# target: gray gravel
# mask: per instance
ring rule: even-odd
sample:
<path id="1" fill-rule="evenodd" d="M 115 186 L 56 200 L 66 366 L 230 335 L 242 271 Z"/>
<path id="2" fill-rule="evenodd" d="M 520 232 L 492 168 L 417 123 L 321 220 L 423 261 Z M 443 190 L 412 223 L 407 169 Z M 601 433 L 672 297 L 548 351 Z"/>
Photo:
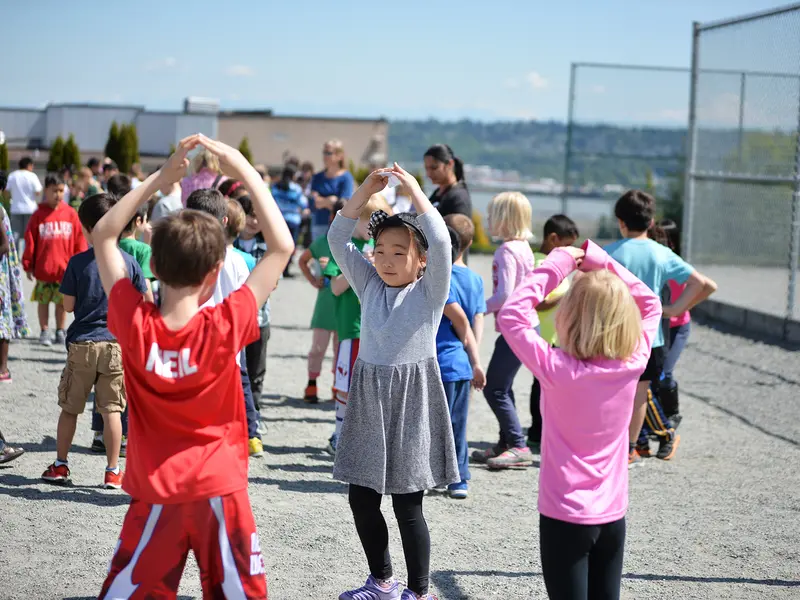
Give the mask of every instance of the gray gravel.
<path id="1" fill-rule="evenodd" d="M 668 464 L 652 459 L 631 472 L 631 504 L 623 596 L 630 599 L 685 598 L 800 598 L 800 366 L 797 353 L 696 326 L 677 373 L 683 390 L 683 440 L 676 459 Z M 81 416 L 71 464 L 74 484 L 71 488 L 50 487 L 37 479 L 55 455 L 56 388 L 66 351 L 26 341 L 12 344 L 13 385 L 0 388 L 0 427 L 12 442 L 25 446 L 29 453 L 0 471 L 0 599 L 92 598 L 100 589 L 128 502 L 125 494 L 99 490 L 105 459 L 88 453 L 90 414 Z M 330 479 L 332 459 L 321 451 L 333 427 L 333 404 L 311 407 L 301 403 L 313 292 L 302 280 L 284 280 L 275 294 L 272 311 L 273 325 L 263 416 L 269 427 L 265 459 L 251 459 L 250 492 L 263 547 L 272 599 L 331 598 L 364 580 L 367 571 L 347 505 L 344 486 Z M 425 501 L 433 541 L 432 574 L 433 588 L 442 600 L 496 598 L 545 598 L 538 555 L 536 470 L 493 473 L 474 467 L 470 499 L 460 502 L 434 496 Z M 482 396 L 473 396 L 469 429 L 472 447 L 483 447 L 494 440 L 496 424 Z M 181 588 L 182 598 L 200 597 L 199 575 L 190 557 Z M 530 374 L 522 372 L 515 385 L 526 425 Z M 402 553 L 396 526 L 388 518 L 397 574 L 404 576 Z M 489 257 L 474 257 L 471 264 L 489 280 Z M 482 350 L 487 363 L 495 336 L 489 329 Z M 322 396 L 329 396 L 330 374 L 322 379 Z"/>

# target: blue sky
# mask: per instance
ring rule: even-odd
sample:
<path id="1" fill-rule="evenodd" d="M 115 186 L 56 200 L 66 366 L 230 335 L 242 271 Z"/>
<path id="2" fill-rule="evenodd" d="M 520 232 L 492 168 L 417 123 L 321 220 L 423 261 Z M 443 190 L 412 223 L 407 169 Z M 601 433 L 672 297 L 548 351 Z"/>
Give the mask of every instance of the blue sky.
<path id="1" fill-rule="evenodd" d="M 575 61 L 612 62 L 689 67 L 692 20 L 714 20 L 774 7 L 777 0 L 564 0 L 557 2 L 522 0 L 405 1 L 382 4 L 359 0 L 280 2 L 274 0 L 215 2 L 204 0 L 121 3 L 83 0 L 72 8 L 54 0 L 3 3 L 3 63 L 0 106 L 40 106 L 50 102 L 90 102 L 143 104 L 149 108 L 179 110 L 186 95 L 218 98 L 224 108 L 272 108 L 276 113 L 374 117 L 502 120 L 524 118 L 566 120 L 570 62 Z M 689 76 L 585 70 L 578 72 L 577 118 L 685 123 Z"/>

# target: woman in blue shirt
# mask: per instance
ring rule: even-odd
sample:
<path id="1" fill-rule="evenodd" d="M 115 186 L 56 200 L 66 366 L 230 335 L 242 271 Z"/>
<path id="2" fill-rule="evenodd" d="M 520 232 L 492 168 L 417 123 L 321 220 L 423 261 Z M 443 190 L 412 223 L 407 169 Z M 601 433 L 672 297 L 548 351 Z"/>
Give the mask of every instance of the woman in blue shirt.
<path id="1" fill-rule="evenodd" d="M 303 212 L 308 208 L 308 202 L 300 186 L 295 182 L 296 168 L 288 163 L 283 169 L 280 180 L 271 187 L 272 194 L 283 216 L 296 244 L 301 224 Z M 284 276 L 291 277 L 289 270 L 291 259 L 284 270 Z"/>
<path id="2" fill-rule="evenodd" d="M 347 200 L 352 196 L 354 189 L 354 180 L 352 174 L 345 168 L 345 155 L 342 142 L 338 140 L 330 140 L 323 146 L 323 158 L 325 169 L 313 176 L 311 184 L 312 218 L 311 224 L 312 240 L 327 234 L 333 208 L 338 200 Z"/>

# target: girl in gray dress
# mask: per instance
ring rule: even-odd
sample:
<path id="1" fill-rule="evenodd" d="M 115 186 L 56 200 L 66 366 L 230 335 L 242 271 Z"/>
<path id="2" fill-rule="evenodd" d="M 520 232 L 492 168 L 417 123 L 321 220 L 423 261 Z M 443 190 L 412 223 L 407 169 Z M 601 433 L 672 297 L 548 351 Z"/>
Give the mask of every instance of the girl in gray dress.
<path id="1" fill-rule="evenodd" d="M 332 255 L 362 303 L 360 352 L 353 368 L 347 414 L 337 449 L 333 477 L 349 483 L 349 501 L 371 574 L 363 587 L 340 594 L 340 600 L 413 600 L 428 597 L 430 537 L 422 511 L 424 490 L 460 481 L 446 398 L 437 361 L 435 338 L 449 290 L 451 266 L 451 240 L 444 221 L 422 191 L 414 177 L 395 164 L 392 168 L 375 171 L 367 178 L 336 217 L 327 233 Z M 379 211 L 371 215 L 370 230 L 375 241 L 374 268 L 350 242 L 363 205 L 386 186 L 390 175 L 411 191 L 416 214 L 402 213 L 391 217 Z M 388 530 L 379 506 L 383 495 L 391 493 L 408 569 L 408 588 L 401 591 L 393 576 L 388 547 Z"/>

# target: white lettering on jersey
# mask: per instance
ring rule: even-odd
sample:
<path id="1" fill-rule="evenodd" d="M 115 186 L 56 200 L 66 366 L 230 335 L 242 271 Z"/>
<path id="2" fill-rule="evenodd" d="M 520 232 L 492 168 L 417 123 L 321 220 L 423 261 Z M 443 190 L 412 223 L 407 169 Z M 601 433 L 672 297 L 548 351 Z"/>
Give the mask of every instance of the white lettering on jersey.
<path id="1" fill-rule="evenodd" d="M 183 348 L 179 351 L 169 350 L 162 351 L 156 342 L 151 345 L 146 365 L 146 370 L 168 379 L 179 379 L 197 372 L 199 367 L 190 363 L 191 348 Z"/>
<path id="2" fill-rule="evenodd" d="M 265 574 L 265 567 L 261 551 L 260 544 L 257 533 L 253 532 L 250 537 L 251 544 L 250 567 L 250 575 L 253 576 Z"/>
<path id="3" fill-rule="evenodd" d="M 65 221 L 48 221 L 39 224 L 39 236 L 41 240 L 50 239 L 68 239 L 72 237 L 73 226 L 71 222 Z"/>

